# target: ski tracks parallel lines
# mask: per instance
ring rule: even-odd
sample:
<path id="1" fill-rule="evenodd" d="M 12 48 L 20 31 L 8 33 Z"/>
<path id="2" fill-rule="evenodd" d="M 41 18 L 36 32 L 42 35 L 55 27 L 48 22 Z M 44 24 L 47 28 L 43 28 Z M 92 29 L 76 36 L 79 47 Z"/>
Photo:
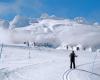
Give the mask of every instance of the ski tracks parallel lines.
<path id="1" fill-rule="evenodd" d="M 100 74 L 94 73 L 86 70 L 78 69 L 69 69 L 65 71 L 63 75 L 63 80 L 70 80 L 68 76 L 69 76 L 69 75 L 73 70 L 77 70 L 82 71 L 93 74 L 100 77 Z M 89 63 L 85 63 L 77 66 L 78 67 L 90 64 L 94 63 L 93 62 L 87 62 Z M 100 62 L 100 61 L 99 61 L 95 62 L 95 63 Z"/>

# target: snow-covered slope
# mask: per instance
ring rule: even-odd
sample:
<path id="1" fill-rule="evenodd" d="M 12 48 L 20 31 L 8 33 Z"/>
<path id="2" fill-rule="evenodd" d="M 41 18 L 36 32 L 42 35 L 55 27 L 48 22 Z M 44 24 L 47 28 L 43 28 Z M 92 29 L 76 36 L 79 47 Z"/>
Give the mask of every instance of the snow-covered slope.
<path id="1" fill-rule="evenodd" d="M 64 44 L 63 47 L 65 44 L 71 46 L 79 45 L 79 44 L 86 48 L 89 48 L 90 47 L 94 49 L 95 50 L 99 48 L 100 48 L 100 37 L 99 39 L 100 33 L 100 29 L 99 25 L 97 26 L 87 24 L 83 23 L 80 19 L 81 23 L 80 24 L 78 20 L 78 23 L 77 20 L 73 21 L 75 20 L 63 19 L 56 19 L 50 18 L 46 18 L 44 19 L 38 19 L 38 23 L 36 22 L 37 23 L 33 23 L 28 26 L 20 28 L 15 28 L 16 31 L 27 31 L 30 33 L 28 34 L 32 36 L 31 39 L 33 39 L 33 42 L 38 42 L 36 41 L 38 36 L 39 36 L 42 38 L 38 41 L 42 43 L 42 42 L 46 35 L 47 36 L 53 34 L 52 36 L 55 36 L 55 39 L 59 39 L 60 41 L 60 45 Z M 47 39 L 46 41 L 47 43 L 49 39 Z M 34 40 L 33 38 L 34 36 Z M 29 39 L 28 41 L 30 41 Z M 20 40 L 20 37 L 19 38 Z"/>
<path id="2" fill-rule="evenodd" d="M 2 56 L 1 55 L 0 72 L 0 79 L 3 80 L 41 80 L 74 80 L 92 80 L 90 79 L 96 80 L 100 80 L 100 54 L 98 53 L 93 53 L 86 51 L 82 51 L 74 52 L 79 56 L 76 59 L 76 69 L 74 70 L 69 70 L 69 55 L 70 51 L 64 50 L 47 49 L 43 48 L 31 48 L 33 49 L 25 48 L 27 49 L 23 48 L 19 47 L 20 48 L 8 47 L 3 47 Z"/>
<path id="3" fill-rule="evenodd" d="M 26 18 L 23 18 L 20 16 L 15 17 L 13 21 L 10 24 L 10 29 L 7 28 L 0 28 L 0 44 L 1 42 L 0 46 L 0 80 L 100 80 L 100 50 L 96 52 L 91 52 L 87 50 L 83 49 L 85 50 L 80 49 L 79 51 L 75 51 L 76 55 L 79 55 L 76 59 L 76 69 L 69 69 L 70 61 L 69 56 L 69 52 L 70 54 L 73 46 L 73 50 L 76 47 L 94 49 L 92 50 L 100 49 L 100 38 L 99 39 L 100 33 L 100 26 L 99 24 L 93 25 L 95 24 L 91 25 L 85 23 L 83 18 L 79 17 L 74 20 L 66 19 L 59 19 L 53 16 L 51 17 L 47 16 L 49 15 L 45 15 L 35 21 L 33 20 L 34 19 L 30 20 Z M 27 42 L 34 44 L 34 46 L 27 46 L 22 43 Z M 2 27 L 5 27 L 5 23 L 1 21 L 1 23 Z M 67 44 L 69 47 L 70 45 L 70 49 L 65 49 Z"/>
<path id="4" fill-rule="evenodd" d="M 28 18 L 24 17 L 17 15 L 19 16 L 15 16 L 15 18 L 10 23 L 10 30 L 11 28 L 10 33 L 11 37 L 10 37 L 15 44 L 15 42 L 18 43 L 23 43 L 28 41 L 29 42 L 37 42 L 43 44 L 47 43 L 51 45 L 52 44 L 58 45 L 58 44 L 60 45 L 56 47 L 60 47 L 58 48 L 63 47 L 66 45 L 73 46 L 81 45 L 84 48 L 91 48 L 95 50 L 99 48 L 100 48 L 100 37 L 99 39 L 100 33 L 100 27 L 99 23 L 98 25 L 93 25 L 95 24 L 91 25 L 87 24 L 84 18 L 80 17 L 75 18 L 74 20 L 66 19 L 62 19 L 50 16 L 46 16 L 44 19 L 44 17 L 36 19 Z"/>

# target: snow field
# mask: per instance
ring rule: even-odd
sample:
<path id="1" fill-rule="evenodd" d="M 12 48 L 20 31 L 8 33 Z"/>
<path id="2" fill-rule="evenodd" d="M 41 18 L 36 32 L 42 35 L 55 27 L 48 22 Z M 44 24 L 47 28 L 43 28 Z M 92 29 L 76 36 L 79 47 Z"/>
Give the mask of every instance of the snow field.
<path id="1" fill-rule="evenodd" d="M 3 50 L 1 60 L 1 68 L 5 68 L 2 70 L 0 70 L 2 75 L 1 76 L 0 78 L 3 80 L 35 80 L 63 80 L 63 76 L 65 72 L 65 71 L 69 69 L 69 54 L 71 51 L 64 50 L 60 50 L 41 48 L 36 48 L 30 49 L 30 55 L 31 55 L 29 59 L 29 49 L 16 48 L 12 48 L 6 47 Z M 76 63 L 77 69 L 79 69 L 86 70 L 91 72 L 93 70 L 94 73 L 99 74 L 100 71 L 99 67 L 100 55 L 99 53 L 95 53 L 86 51 L 80 51 L 75 53 L 79 56 L 76 59 Z M 88 76 L 90 73 L 80 71 L 76 70 L 72 70 L 69 75 L 70 80 L 85 80 L 90 80 L 90 77 L 92 76 Z M 100 79 L 99 77 L 92 74 L 93 77 L 94 75 L 94 79 L 98 80 Z M 94 58 L 96 63 L 94 65 L 95 65 L 93 69 L 93 67 Z M 86 74 L 87 76 L 88 77 L 84 77 Z M 80 78 L 79 76 L 80 73 Z M 8 77 L 6 76 L 7 75 L 8 75 Z M 96 56 L 96 60 L 95 58 Z M 89 63 L 91 64 L 88 64 Z M 81 66 L 82 65 L 84 66 Z M 5 74 L 6 73 L 6 75 Z"/>

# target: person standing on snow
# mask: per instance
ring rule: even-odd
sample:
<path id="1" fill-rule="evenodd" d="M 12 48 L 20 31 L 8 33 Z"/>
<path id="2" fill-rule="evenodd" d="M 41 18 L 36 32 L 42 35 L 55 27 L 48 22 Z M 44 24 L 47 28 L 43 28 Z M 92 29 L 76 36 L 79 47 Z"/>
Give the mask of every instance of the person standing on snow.
<path id="1" fill-rule="evenodd" d="M 73 65 L 74 70 L 76 68 L 75 63 L 75 57 L 77 57 L 74 51 L 73 50 L 71 54 L 70 52 L 69 58 L 70 56 L 70 68 L 71 70 Z"/>
<path id="2" fill-rule="evenodd" d="M 68 44 L 66 47 L 67 51 L 69 48 Z"/>

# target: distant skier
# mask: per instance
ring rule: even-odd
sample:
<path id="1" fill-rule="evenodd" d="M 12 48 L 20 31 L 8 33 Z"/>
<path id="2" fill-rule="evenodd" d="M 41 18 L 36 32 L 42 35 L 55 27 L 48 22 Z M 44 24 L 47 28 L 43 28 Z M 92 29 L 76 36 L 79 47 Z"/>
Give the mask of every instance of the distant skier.
<path id="1" fill-rule="evenodd" d="M 36 46 L 36 42 L 33 42 L 34 48 Z"/>
<path id="2" fill-rule="evenodd" d="M 27 45 L 29 48 L 30 45 L 28 41 L 27 40 Z"/>
<path id="3" fill-rule="evenodd" d="M 66 47 L 67 51 L 69 48 L 68 44 Z"/>
<path id="4" fill-rule="evenodd" d="M 75 49 L 78 51 L 81 49 L 78 47 Z"/>
<path id="5" fill-rule="evenodd" d="M 29 42 L 24 42 L 24 44 L 26 44 L 29 48 Z"/>
<path id="6" fill-rule="evenodd" d="M 75 63 L 75 57 L 77 57 L 77 56 L 73 50 L 71 54 L 70 52 L 69 58 L 70 56 L 70 68 L 71 70 L 73 65 L 74 70 L 76 68 Z"/>

